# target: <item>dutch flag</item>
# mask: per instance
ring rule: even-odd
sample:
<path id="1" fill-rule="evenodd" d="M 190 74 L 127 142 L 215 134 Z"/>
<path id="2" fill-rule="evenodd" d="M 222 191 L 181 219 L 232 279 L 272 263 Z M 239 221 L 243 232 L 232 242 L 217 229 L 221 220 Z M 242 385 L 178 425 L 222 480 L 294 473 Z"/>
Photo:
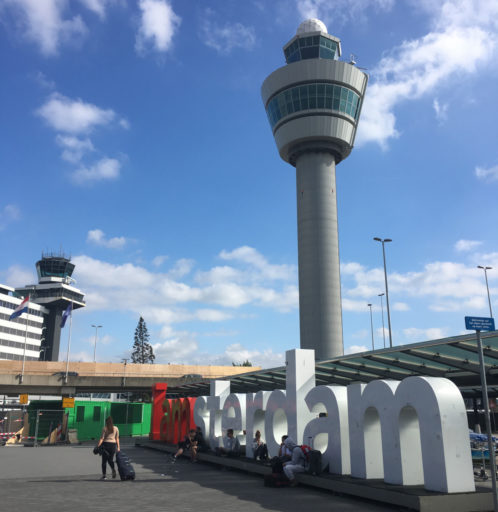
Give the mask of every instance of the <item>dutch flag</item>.
<path id="1" fill-rule="evenodd" d="M 20 316 L 24 313 L 28 313 L 28 309 L 29 301 L 30 297 L 28 295 L 22 302 L 14 311 L 11 315 L 9 319 L 10 320 L 12 320 Z"/>

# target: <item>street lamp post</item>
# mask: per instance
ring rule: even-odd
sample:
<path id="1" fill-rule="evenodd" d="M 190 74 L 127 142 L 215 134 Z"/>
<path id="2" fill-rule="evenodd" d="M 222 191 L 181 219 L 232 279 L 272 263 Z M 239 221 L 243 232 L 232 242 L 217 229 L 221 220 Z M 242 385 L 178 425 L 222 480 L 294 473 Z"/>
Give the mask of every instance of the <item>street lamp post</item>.
<path id="1" fill-rule="evenodd" d="M 390 348 L 392 348 L 392 335 L 390 315 L 388 288 L 387 273 L 386 266 L 385 247 L 385 243 L 392 242 L 392 239 L 382 239 L 374 236 L 374 240 L 382 243 L 383 257 L 384 268 L 385 282 L 385 288 L 386 302 L 388 321 Z"/>
<path id="2" fill-rule="evenodd" d="M 374 346 L 374 342 L 373 325 L 372 308 L 372 304 L 370 303 L 366 305 L 370 308 L 371 332 L 372 346 L 372 350 L 375 350 Z"/>
<path id="3" fill-rule="evenodd" d="M 484 270 L 486 284 L 488 300 L 489 307 L 490 313 L 490 317 L 493 318 L 493 316 L 491 304 L 490 295 L 488 283 L 487 274 L 487 270 L 489 270 L 493 269 L 493 267 L 487 266 L 477 266 L 477 268 Z"/>
<path id="4" fill-rule="evenodd" d="M 97 343 L 98 329 L 102 327 L 102 325 L 93 325 L 92 323 L 92 327 L 96 328 L 95 329 L 95 333 L 94 350 L 94 364 L 96 361 L 96 347 Z"/>
<path id="5" fill-rule="evenodd" d="M 385 294 L 383 293 L 378 294 L 379 298 L 380 296 L 381 304 L 381 313 L 382 317 L 383 341 L 384 348 L 386 348 L 385 331 L 384 321 L 383 310 L 383 297 Z"/>

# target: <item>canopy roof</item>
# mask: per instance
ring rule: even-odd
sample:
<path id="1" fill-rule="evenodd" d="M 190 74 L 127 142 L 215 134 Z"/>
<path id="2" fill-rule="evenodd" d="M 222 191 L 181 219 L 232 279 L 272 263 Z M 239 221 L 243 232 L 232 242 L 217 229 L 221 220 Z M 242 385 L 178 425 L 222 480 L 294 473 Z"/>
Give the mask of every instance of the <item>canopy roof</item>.
<path id="1" fill-rule="evenodd" d="M 459 336 L 390 348 L 347 355 L 329 360 L 316 362 L 316 385 L 346 385 L 356 382 L 368 383 L 373 380 L 385 379 L 400 380 L 410 376 L 444 377 L 453 381 L 460 389 L 464 398 L 481 397 L 479 361 L 476 333 Z M 285 366 L 239 375 L 222 379 L 230 381 L 232 393 L 248 393 L 263 390 L 285 389 L 286 378 Z M 498 396 L 498 330 L 481 334 L 485 362 L 489 397 Z M 200 381 L 175 387 L 168 387 L 167 393 L 168 397 L 204 396 L 210 393 L 209 381 Z"/>

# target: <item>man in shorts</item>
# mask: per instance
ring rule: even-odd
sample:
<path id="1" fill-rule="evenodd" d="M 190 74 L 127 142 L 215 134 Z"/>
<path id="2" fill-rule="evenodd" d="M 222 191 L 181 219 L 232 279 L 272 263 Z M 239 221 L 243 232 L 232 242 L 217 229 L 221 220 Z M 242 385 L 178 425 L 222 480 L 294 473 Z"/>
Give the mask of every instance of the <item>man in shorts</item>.
<path id="1" fill-rule="evenodd" d="M 178 456 L 182 455 L 185 451 L 190 449 L 191 461 L 196 463 L 197 459 L 197 449 L 196 430 L 191 429 L 187 435 L 186 435 L 184 440 L 179 443 L 177 452 L 172 456 L 172 463 L 176 462 Z"/>

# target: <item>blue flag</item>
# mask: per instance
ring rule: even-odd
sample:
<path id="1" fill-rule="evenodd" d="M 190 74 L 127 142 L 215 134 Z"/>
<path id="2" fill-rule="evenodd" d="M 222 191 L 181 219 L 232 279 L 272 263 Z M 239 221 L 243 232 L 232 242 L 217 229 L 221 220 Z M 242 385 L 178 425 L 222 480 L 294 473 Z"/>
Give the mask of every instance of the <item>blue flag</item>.
<path id="1" fill-rule="evenodd" d="M 72 305 L 73 307 L 72 301 L 67 308 L 63 311 L 60 327 L 63 328 L 64 328 L 67 318 L 71 315 L 72 311 Z"/>

